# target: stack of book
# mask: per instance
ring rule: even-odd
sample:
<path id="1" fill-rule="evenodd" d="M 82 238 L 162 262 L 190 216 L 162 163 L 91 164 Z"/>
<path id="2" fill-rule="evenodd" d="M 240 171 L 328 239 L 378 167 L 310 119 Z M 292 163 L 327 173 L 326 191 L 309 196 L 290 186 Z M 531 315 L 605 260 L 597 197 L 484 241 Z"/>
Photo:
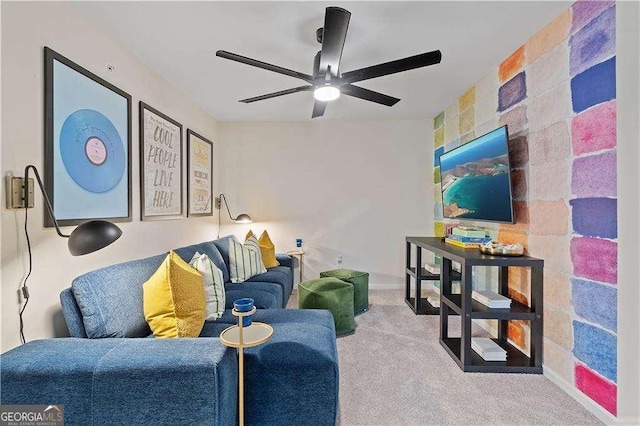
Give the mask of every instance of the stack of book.
<path id="1" fill-rule="evenodd" d="M 464 237 L 485 237 L 486 235 L 485 231 L 481 229 L 471 227 L 463 226 L 459 226 L 452 229 L 452 234 Z"/>
<path id="2" fill-rule="evenodd" d="M 473 350 L 477 353 L 486 361 L 506 361 L 507 357 L 507 352 L 490 338 L 471 338 L 471 346 Z"/>
<path id="3" fill-rule="evenodd" d="M 491 237 L 468 237 L 462 236 L 455 234 L 451 234 L 445 238 L 445 242 L 459 247 L 466 248 L 479 248 L 481 245 L 491 241 Z"/>
<path id="4" fill-rule="evenodd" d="M 490 308 L 495 309 L 509 309 L 511 305 L 511 299 L 494 292 L 488 291 L 472 291 L 472 299 Z"/>
<path id="5" fill-rule="evenodd" d="M 439 275 L 440 273 L 440 266 L 439 264 L 429 263 L 425 263 L 424 265 L 424 269 L 430 273 L 432 274 Z"/>
<path id="6" fill-rule="evenodd" d="M 460 294 L 460 282 L 454 282 L 456 281 L 452 282 L 451 290 L 452 294 Z M 441 285 L 440 281 L 433 281 L 432 284 L 434 292 L 439 295 L 441 294 L 440 285 Z"/>
<path id="7" fill-rule="evenodd" d="M 430 305 L 434 307 L 440 307 L 440 300 L 439 296 L 430 296 L 432 295 L 428 296 L 427 300 Z"/>

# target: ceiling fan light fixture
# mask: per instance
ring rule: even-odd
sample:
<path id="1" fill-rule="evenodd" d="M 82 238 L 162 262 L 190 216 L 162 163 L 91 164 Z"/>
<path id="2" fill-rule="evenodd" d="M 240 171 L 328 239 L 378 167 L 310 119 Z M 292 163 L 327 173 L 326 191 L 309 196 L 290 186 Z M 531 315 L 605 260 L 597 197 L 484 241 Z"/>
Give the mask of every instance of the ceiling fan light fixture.
<path id="1" fill-rule="evenodd" d="M 340 95 L 340 90 L 336 87 L 328 85 L 318 87 L 314 91 L 314 98 L 319 101 L 332 101 L 337 99 Z"/>

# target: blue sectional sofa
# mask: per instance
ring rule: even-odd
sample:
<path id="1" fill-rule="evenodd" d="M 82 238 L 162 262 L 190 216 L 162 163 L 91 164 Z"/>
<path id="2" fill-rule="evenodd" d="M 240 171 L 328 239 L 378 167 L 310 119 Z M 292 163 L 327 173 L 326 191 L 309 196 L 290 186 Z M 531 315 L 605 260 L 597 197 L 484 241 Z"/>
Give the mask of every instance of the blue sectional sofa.
<path id="1" fill-rule="evenodd" d="M 0 355 L 1 385 L 0 403 L 5 404 L 64 404 L 66 424 L 182 424 L 233 425 L 237 422 L 237 391 L 238 383 L 236 351 L 221 344 L 218 338 L 221 331 L 237 321 L 230 311 L 234 299 L 252 297 L 258 309 L 253 320 L 270 324 L 274 329 L 273 337 L 265 344 L 245 350 L 245 420 L 247 424 L 281 425 L 332 425 L 336 423 L 338 403 L 338 362 L 333 319 L 329 311 L 284 309 L 294 286 L 291 258 L 278 254 L 280 265 L 244 283 L 229 283 L 228 264 L 228 237 L 217 240 L 174 249 L 187 262 L 196 251 L 207 254 L 222 270 L 226 281 L 226 311 L 220 320 L 206 322 L 199 338 L 155 339 L 145 321 L 142 306 L 142 285 L 160 265 L 166 254 L 114 265 L 87 273 L 75 279 L 70 287 L 61 293 L 62 310 L 72 337 L 33 341 Z"/>

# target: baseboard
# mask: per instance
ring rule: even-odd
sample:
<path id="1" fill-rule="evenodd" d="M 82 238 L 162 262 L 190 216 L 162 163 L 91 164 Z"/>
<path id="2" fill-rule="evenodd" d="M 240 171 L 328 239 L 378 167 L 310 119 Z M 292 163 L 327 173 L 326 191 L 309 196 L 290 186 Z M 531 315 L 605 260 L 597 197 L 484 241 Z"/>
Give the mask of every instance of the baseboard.
<path id="1" fill-rule="evenodd" d="M 374 283 L 369 283 L 369 289 L 372 290 L 392 290 L 404 289 L 404 285 L 400 284 L 383 284 L 379 283 L 373 284 Z"/>
<path id="2" fill-rule="evenodd" d="M 373 284 L 369 283 L 369 289 L 372 290 L 404 290 L 404 286 L 401 284 Z M 295 292 L 298 287 L 298 283 L 294 284 L 293 291 Z"/>
<path id="3" fill-rule="evenodd" d="M 622 422 L 622 419 L 618 419 L 576 388 L 567 382 L 554 372 L 543 365 L 543 374 L 546 377 L 572 397 L 595 416 L 604 423 L 608 425 L 629 424 L 637 425 L 638 424 L 637 420 L 630 422 Z"/>

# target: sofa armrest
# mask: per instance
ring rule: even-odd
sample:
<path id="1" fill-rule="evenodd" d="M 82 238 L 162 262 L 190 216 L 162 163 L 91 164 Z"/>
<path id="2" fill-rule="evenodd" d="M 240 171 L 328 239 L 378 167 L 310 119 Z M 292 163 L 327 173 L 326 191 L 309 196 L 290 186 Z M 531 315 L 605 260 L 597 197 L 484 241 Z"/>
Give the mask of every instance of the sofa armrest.
<path id="1" fill-rule="evenodd" d="M 276 259 L 280 264 L 281 266 L 285 266 L 290 268 L 294 268 L 293 267 L 292 257 L 286 254 L 281 253 L 277 253 L 276 255 Z"/>
<path id="2" fill-rule="evenodd" d="M 235 424 L 237 408 L 237 362 L 234 350 L 228 349 L 214 338 L 174 339 L 154 339 L 119 338 L 101 339 L 61 338 L 29 342 L 0 356 L 2 392 L 0 398 L 2 404 L 64 404 L 65 423 L 74 424 L 209 424 L 224 425 Z"/>

